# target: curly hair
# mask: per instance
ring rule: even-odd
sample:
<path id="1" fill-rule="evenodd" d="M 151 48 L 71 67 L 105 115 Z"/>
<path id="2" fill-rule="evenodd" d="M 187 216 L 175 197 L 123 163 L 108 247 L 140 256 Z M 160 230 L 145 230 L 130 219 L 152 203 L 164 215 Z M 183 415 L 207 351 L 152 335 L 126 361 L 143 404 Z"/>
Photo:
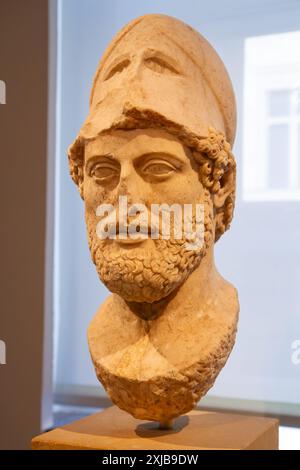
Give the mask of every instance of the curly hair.
<path id="1" fill-rule="evenodd" d="M 230 226 L 233 216 L 235 199 L 236 175 L 236 164 L 235 159 L 231 151 L 231 146 L 226 140 L 224 134 L 209 127 L 209 137 L 200 140 L 197 151 L 193 151 L 193 155 L 199 166 L 200 179 L 204 187 L 208 189 L 212 195 L 217 193 L 223 189 L 226 183 L 230 185 L 229 191 L 224 203 L 221 207 L 215 207 L 215 241 L 217 241 L 220 237 Z"/>
<path id="2" fill-rule="evenodd" d="M 133 122 L 133 120 L 124 122 L 116 128 L 125 130 L 150 127 L 163 128 L 181 140 L 183 144 L 189 147 L 196 162 L 199 168 L 199 178 L 204 187 L 209 190 L 212 198 L 224 188 L 226 184 L 230 187 L 224 202 L 221 207 L 214 206 L 215 234 L 215 242 L 229 228 L 233 216 L 235 197 L 236 162 L 231 150 L 231 145 L 227 142 L 223 133 L 211 127 L 209 129 L 207 137 L 199 137 L 177 126 L 155 122 L 155 124 L 147 122 Z M 73 180 L 78 187 L 81 197 L 84 198 L 83 188 L 84 176 L 84 150 L 86 139 L 82 137 L 78 137 L 68 150 L 68 154 L 70 173 Z"/>

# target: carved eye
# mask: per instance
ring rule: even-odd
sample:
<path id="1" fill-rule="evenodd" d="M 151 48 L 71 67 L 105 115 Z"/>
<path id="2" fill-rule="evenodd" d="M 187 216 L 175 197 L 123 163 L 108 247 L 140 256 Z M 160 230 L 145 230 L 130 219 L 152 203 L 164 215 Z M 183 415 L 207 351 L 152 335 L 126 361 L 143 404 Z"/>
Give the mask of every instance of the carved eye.
<path id="1" fill-rule="evenodd" d="M 162 58 L 154 57 L 150 57 L 146 59 L 145 60 L 145 65 L 149 68 L 154 71 L 162 74 L 165 73 L 178 74 L 178 71 L 171 65 L 163 59 Z"/>
<path id="2" fill-rule="evenodd" d="M 151 175 L 159 177 L 164 177 L 168 176 L 174 172 L 176 171 L 176 167 L 174 166 L 170 163 L 164 160 L 151 160 L 144 164 L 141 168 L 141 172 L 145 175 Z"/>
<path id="3" fill-rule="evenodd" d="M 119 169 L 115 167 L 115 166 L 108 163 L 96 163 L 92 168 L 90 172 L 90 176 L 94 178 L 94 180 L 98 183 L 106 183 L 119 176 Z"/>
<path id="4" fill-rule="evenodd" d="M 104 79 L 104 81 L 108 80 L 118 73 L 121 73 L 124 69 L 128 67 L 130 63 L 130 60 L 128 59 L 124 59 L 116 65 L 110 70 L 108 72 Z"/>

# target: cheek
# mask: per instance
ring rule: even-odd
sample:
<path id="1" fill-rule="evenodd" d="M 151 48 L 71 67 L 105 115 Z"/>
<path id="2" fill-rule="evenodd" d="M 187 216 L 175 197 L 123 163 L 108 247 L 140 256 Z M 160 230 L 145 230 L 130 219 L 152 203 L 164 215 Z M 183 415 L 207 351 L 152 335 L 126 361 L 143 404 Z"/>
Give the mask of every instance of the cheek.
<path id="1" fill-rule="evenodd" d="M 86 208 L 90 208 L 94 210 L 101 204 L 106 202 L 106 200 L 108 196 L 107 191 L 102 187 L 96 184 L 95 183 L 90 177 L 85 177 L 84 180 L 83 187 L 84 195 L 84 199 Z"/>
<path id="2" fill-rule="evenodd" d="M 161 203 L 176 203 L 183 204 L 192 203 L 196 201 L 201 201 L 204 197 L 204 190 L 203 186 L 200 181 L 198 175 L 195 171 L 185 174 L 179 174 L 175 176 L 170 180 L 160 184 L 156 189 L 156 193 L 157 197 Z"/>
<path id="3" fill-rule="evenodd" d="M 197 201 L 202 201 L 204 197 L 204 189 L 202 184 L 200 181 L 198 173 L 195 172 L 195 171 L 191 171 L 193 172 L 189 173 L 182 183 L 182 192 L 184 195 L 183 199 L 183 203 L 191 203 Z"/>
<path id="4" fill-rule="evenodd" d="M 96 210 L 99 204 L 91 198 L 92 199 L 88 198 L 89 199 L 85 199 L 85 220 L 88 232 L 90 237 L 94 240 L 95 240 L 96 236 L 96 232 L 98 221 L 99 223 L 99 218 L 97 215 Z"/>

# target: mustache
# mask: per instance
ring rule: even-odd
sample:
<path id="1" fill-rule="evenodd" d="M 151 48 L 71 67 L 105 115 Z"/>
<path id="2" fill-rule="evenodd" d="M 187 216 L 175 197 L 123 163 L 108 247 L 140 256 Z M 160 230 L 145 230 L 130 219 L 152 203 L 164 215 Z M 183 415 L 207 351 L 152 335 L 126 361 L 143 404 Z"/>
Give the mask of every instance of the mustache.
<path id="1" fill-rule="evenodd" d="M 162 215 L 151 212 L 150 221 L 149 225 L 149 210 L 139 213 L 139 211 L 128 214 L 120 218 L 118 209 L 114 209 L 109 212 L 107 216 L 102 217 L 96 228 L 96 233 L 99 239 L 103 240 L 108 239 L 127 239 L 128 237 L 134 239 L 145 239 L 150 238 L 154 240 L 163 239 L 170 239 L 174 237 L 173 239 L 185 241 L 185 246 L 187 250 L 197 250 L 203 246 L 204 242 L 204 235 L 205 229 L 203 224 L 199 225 L 195 233 L 189 225 L 189 230 L 181 224 L 176 224 L 176 220 L 175 215 L 173 220 L 174 224 L 171 229 L 171 219 L 166 220 Z"/>
<path id="2" fill-rule="evenodd" d="M 159 216 L 151 214 L 151 218 L 148 213 L 147 216 L 138 214 L 131 216 L 127 217 L 127 220 L 121 219 L 119 218 L 118 211 L 114 210 L 106 216 L 101 219 L 97 226 L 97 235 L 99 235 L 98 232 L 105 233 L 105 238 L 113 238 L 117 236 L 127 235 L 130 231 L 131 226 L 142 237 L 146 238 L 163 232 L 161 225 Z M 149 220 L 152 222 L 149 225 Z"/>

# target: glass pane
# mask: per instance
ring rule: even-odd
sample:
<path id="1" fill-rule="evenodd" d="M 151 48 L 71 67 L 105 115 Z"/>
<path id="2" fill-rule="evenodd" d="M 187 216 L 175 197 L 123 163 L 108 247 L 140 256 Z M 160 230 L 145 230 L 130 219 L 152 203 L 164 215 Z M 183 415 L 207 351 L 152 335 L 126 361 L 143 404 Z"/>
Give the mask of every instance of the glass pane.
<path id="1" fill-rule="evenodd" d="M 280 116 L 286 116 L 290 114 L 291 92 L 291 90 L 278 90 L 274 91 L 269 91 L 268 93 L 269 115 L 273 117 Z"/>
<path id="2" fill-rule="evenodd" d="M 268 187 L 271 189 L 284 189 L 289 187 L 289 156 L 288 152 L 289 144 L 288 140 L 289 138 L 289 130 L 287 124 L 281 124 L 277 125 L 273 125 L 269 127 L 268 140 Z"/>

